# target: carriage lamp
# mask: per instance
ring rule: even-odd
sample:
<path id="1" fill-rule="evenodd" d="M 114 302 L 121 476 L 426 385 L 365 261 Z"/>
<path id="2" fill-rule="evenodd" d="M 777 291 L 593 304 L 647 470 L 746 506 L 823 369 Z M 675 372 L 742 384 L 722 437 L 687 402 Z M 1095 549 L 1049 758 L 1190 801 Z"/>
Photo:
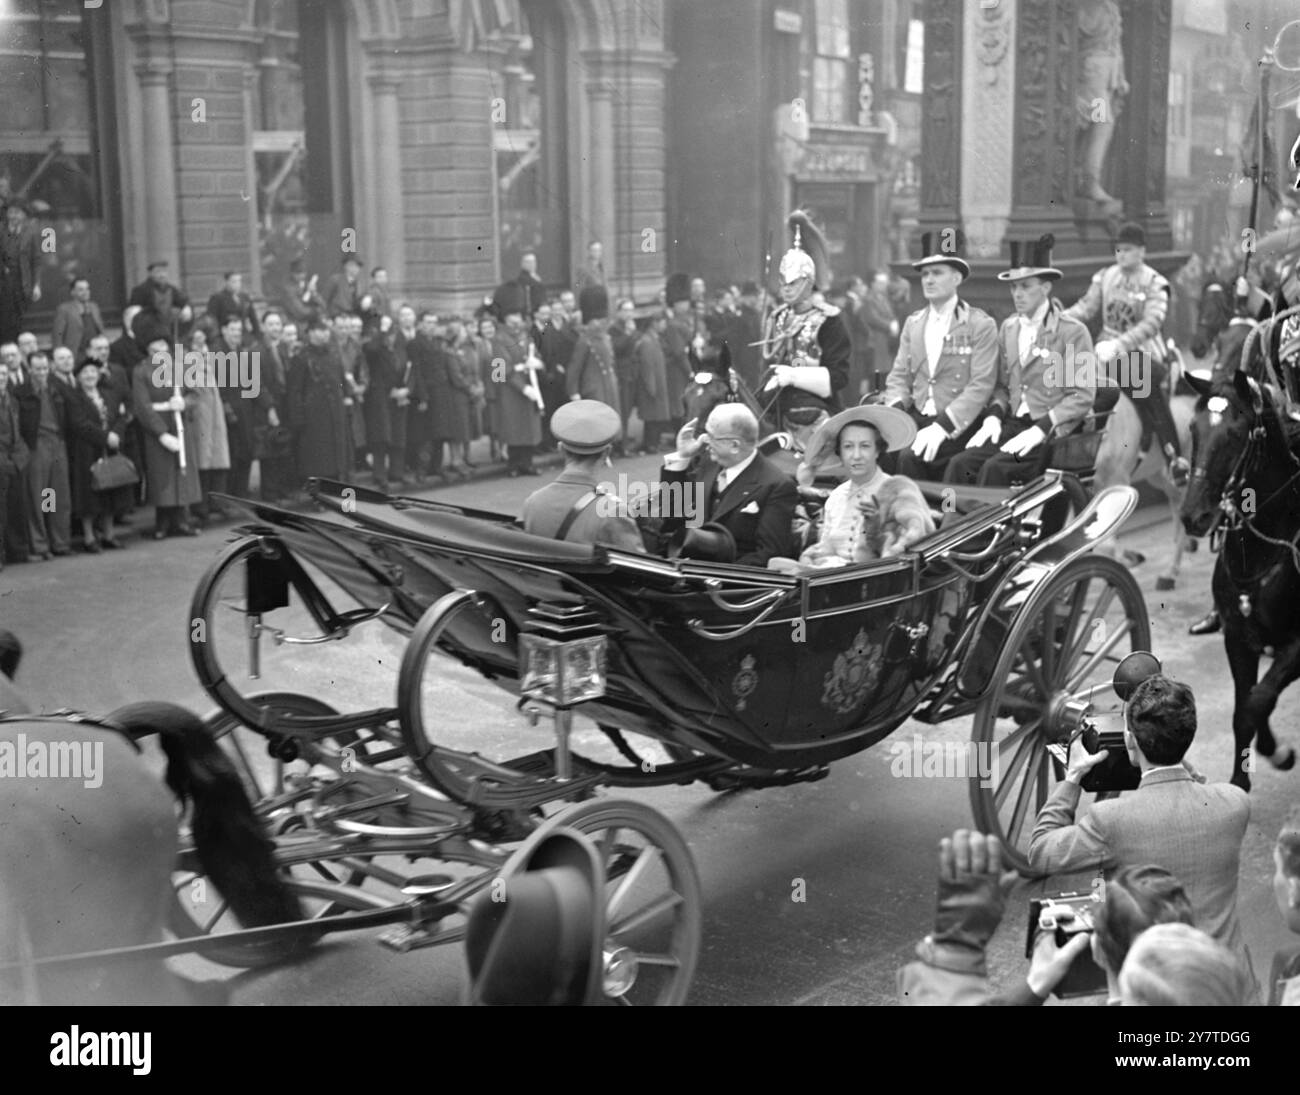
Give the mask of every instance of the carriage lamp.
<path id="1" fill-rule="evenodd" d="M 556 774 L 559 779 L 572 778 L 569 744 L 572 706 L 604 696 L 606 688 L 606 661 L 608 641 L 598 616 L 585 607 L 542 602 L 529 610 L 529 619 L 522 624 L 519 642 L 520 668 L 520 693 L 532 699 L 542 701 L 553 708 L 557 740 Z"/>

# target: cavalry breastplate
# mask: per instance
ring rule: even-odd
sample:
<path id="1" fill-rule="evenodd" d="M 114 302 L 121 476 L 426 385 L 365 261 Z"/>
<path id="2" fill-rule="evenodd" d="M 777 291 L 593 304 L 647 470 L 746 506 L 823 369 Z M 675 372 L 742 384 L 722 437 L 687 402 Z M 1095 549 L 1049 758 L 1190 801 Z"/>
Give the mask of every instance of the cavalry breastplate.
<path id="1" fill-rule="evenodd" d="M 812 365 L 820 363 L 821 349 L 816 337 L 828 314 L 816 306 L 803 313 L 797 313 L 788 306 L 782 306 L 773 313 L 769 321 L 770 329 L 765 335 L 767 342 L 767 360 L 774 364 L 792 364 L 798 355 L 803 355 Z"/>

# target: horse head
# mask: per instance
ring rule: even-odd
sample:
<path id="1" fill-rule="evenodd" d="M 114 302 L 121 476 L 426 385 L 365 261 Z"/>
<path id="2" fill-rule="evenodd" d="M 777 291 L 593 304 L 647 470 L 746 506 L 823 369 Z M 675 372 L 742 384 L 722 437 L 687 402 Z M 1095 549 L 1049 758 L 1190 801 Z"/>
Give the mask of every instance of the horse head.
<path id="1" fill-rule="evenodd" d="M 1185 530 L 1191 536 L 1205 536 L 1224 513 L 1232 514 L 1239 505 L 1242 512 L 1251 513 L 1256 491 L 1252 484 L 1254 472 L 1279 459 L 1285 467 L 1291 458 L 1284 427 L 1270 390 L 1242 371 L 1238 370 L 1212 381 L 1189 373 L 1187 379 L 1200 398 L 1192 425 L 1192 476 L 1180 513 Z"/>
<path id="2" fill-rule="evenodd" d="M 729 348 L 724 341 L 716 359 L 709 363 L 703 363 L 692 346 L 688 352 L 693 377 L 683 391 L 682 404 L 686 419 L 696 419 L 701 429 L 714 408 L 726 402 L 744 401 L 740 389 L 739 377 L 731 367 L 731 357 Z"/>
<path id="3" fill-rule="evenodd" d="M 1197 358 L 1203 358 L 1208 354 L 1215 340 L 1231 319 L 1233 310 L 1233 302 L 1222 281 L 1212 274 L 1202 287 L 1197 316 L 1196 332 L 1191 344 L 1191 351 Z"/>

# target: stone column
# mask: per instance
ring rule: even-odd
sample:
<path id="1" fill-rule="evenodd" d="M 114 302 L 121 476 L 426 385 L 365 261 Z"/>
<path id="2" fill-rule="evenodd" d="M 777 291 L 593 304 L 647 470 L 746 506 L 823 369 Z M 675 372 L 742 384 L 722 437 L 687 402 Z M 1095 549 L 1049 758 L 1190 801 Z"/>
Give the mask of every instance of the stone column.
<path id="1" fill-rule="evenodd" d="M 171 110 L 170 83 L 173 67 L 168 58 L 147 55 L 135 66 L 141 89 L 141 129 L 148 137 L 145 149 L 145 188 L 144 192 L 146 261 L 166 260 L 172 263 L 175 278 L 179 279 L 179 240 L 176 216 L 177 204 L 176 176 L 173 167 L 175 132 Z"/>
<path id="2" fill-rule="evenodd" d="M 589 103 L 590 128 L 584 148 L 589 201 L 591 238 L 601 240 L 612 257 L 611 242 L 615 239 L 614 134 L 613 89 L 608 79 L 603 77 L 588 82 L 586 87 Z M 591 239 L 572 240 L 570 250 L 575 266 L 585 261 L 586 248 Z"/>
<path id="3" fill-rule="evenodd" d="M 921 206 L 918 222 L 921 232 L 961 226 L 962 138 L 962 5 L 951 0 L 928 0 L 925 10 L 924 69 L 925 110 L 922 128 Z"/>
<path id="4" fill-rule="evenodd" d="M 375 158 L 372 221 L 375 232 L 374 260 L 381 261 L 389 269 L 390 279 L 395 286 L 404 287 L 406 283 L 405 242 L 405 212 L 403 203 L 400 110 L 398 95 L 401 82 L 397 75 L 381 72 L 368 77 L 372 95 L 374 128 L 373 145 Z"/>
<path id="5" fill-rule="evenodd" d="M 1013 189 L 1013 150 L 1012 127 L 1003 122 L 1016 114 L 1016 17 L 1019 0 L 1003 0 L 990 8 L 980 4 L 965 4 L 962 61 L 962 98 L 960 208 L 964 216 L 968 253 L 972 258 L 997 259 L 1007 229 Z"/>
<path id="6" fill-rule="evenodd" d="M 1016 38 L 1015 146 L 1011 212 L 1007 238 L 1031 240 L 1049 232 L 1057 238 L 1056 257 L 1063 258 L 1071 254 L 1080 238 L 1074 220 L 1074 153 L 1077 130 L 1077 98 L 1073 54 L 1077 31 L 1073 0 L 1027 0 L 1018 4 Z"/>
<path id="7" fill-rule="evenodd" d="M 1120 113 L 1109 166 L 1115 187 L 1112 193 L 1123 201 L 1125 217 L 1143 225 L 1148 236 L 1148 252 L 1169 251 L 1172 247 L 1172 232 L 1165 204 L 1167 110 L 1171 36 L 1171 0 L 1121 0 L 1122 36 L 1127 80 L 1131 88 Z"/>

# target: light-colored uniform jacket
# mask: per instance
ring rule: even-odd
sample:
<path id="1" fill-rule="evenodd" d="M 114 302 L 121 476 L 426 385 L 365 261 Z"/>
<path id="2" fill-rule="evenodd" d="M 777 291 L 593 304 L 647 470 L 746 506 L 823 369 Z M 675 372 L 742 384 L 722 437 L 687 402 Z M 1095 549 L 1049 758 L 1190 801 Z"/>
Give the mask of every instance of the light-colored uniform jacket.
<path id="1" fill-rule="evenodd" d="M 1145 263 L 1130 277 L 1116 264 L 1104 268 L 1094 275 L 1087 293 L 1066 311 L 1066 316 L 1086 322 L 1100 313 L 1103 326 L 1102 339 L 1118 341 L 1122 354 L 1136 350 L 1150 354 L 1154 361 L 1164 362 L 1166 354 L 1161 331 L 1168 309 L 1170 289 L 1167 279 Z"/>

